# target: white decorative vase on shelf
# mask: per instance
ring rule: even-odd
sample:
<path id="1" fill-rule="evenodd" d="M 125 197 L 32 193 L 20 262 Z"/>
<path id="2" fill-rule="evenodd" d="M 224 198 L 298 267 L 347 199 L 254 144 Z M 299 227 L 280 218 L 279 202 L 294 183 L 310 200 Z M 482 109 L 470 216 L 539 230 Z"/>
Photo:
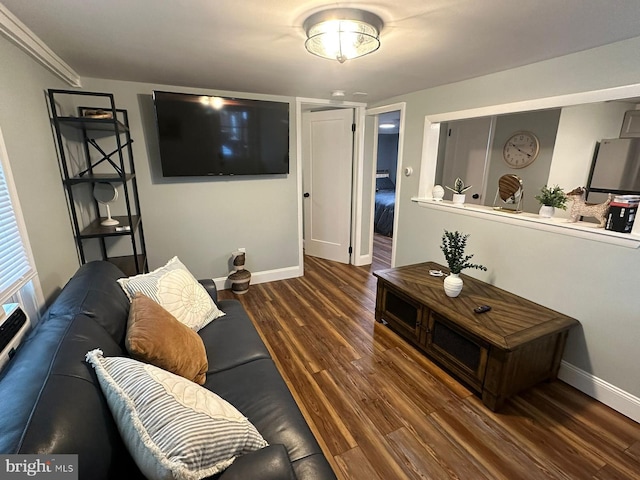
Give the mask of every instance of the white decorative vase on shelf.
<path id="1" fill-rule="evenodd" d="M 450 297 L 457 297 L 460 293 L 463 287 L 463 280 L 459 276 L 459 274 L 451 273 L 444 279 L 444 290 L 446 295 Z"/>
<path id="2" fill-rule="evenodd" d="M 439 185 L 435 185 L 432 190 L 432 196 L 434 201 L 438 202 L 442 201 L 444 196 L 445 192 L 443 187 Z"/>
<path id="3" fill-rule="evenodd" d="M 466 194 L 460 194 L 454 193 L 453 196 L 453 203 L 459 205 L 460 205 L 464 204 L 466 196 Z"/>
<path id="4" fill-rule="evenodd" d="M 539 212 L 539 216 L 543 218 L 552 218 L 555 212 L 555 207 L 551 206 L 543 205 L 540 208 Z"/>

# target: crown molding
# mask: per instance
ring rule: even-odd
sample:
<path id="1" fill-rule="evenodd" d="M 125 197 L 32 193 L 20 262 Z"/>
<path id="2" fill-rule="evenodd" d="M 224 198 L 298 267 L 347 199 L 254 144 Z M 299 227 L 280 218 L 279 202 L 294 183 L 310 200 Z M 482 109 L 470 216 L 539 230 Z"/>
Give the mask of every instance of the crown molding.
<path id="1" fill-rule="evenodd" d="M 0 2 L 0 33 L 14 43 L 34 59 L 57 76 L 73 87 L 81 87 L 81 83 L 80 76 L 48 47 L 43 41 L 4 6 Z"/>

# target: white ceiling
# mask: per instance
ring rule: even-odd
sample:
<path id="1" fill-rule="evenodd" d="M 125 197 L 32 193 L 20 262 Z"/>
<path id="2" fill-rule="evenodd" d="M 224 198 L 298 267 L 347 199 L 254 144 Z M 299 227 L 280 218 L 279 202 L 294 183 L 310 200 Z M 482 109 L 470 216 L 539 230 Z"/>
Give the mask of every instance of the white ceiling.
<path id="1" fill-rule="evenodd" d="M 330 99 L 332 90 L 345 90 L 345 100 L 369 102 L 507 69 L 619 41 L 640 35 L 640 0 L 387 0 L 329 3 L 324 0 L 2 0 L 3 4 L 33 31 L 59 56 L 82 76 L 125 80 L 236 91 Z M 380 49 L 373 54 L 341 64 L 309 55 L 303 47 L 305 36 L 301 25 L 307 16 L 326 7 L 357 7 L 376 13 L 384 20 Z"/>

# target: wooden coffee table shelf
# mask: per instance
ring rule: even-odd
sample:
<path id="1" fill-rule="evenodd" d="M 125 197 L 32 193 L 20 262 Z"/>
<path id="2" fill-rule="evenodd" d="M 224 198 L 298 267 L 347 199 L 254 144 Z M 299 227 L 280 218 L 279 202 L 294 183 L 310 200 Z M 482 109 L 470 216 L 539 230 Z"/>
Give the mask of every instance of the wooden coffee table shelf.
<path id="1" fill-rule="evenodd" d="M 443 277 L 431 277 L 428 270 L 440 270 L 446 273 L 448 269 L 436 263 L 428 262 L 420 264 L 373 272 L 377 278 L 376 321 L 383 321 L 433 359 L 482 395 L 483 403 L 494 411 L 500 408 L 505 399 L 542 381 L 556 379 L 569 329 L 580 324 L 577 320 L 463 274 L 464 288 L 458 297 L 450 298 L 444 294 Z M 487 313 L 477 314 L 472 310 L 479 305 L 489 305 L 493 308 Z"/>

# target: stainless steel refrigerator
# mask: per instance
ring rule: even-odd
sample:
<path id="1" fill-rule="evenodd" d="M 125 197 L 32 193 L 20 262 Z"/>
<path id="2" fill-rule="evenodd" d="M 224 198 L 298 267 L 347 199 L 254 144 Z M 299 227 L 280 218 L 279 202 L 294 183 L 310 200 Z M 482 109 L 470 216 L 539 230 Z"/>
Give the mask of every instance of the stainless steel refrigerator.
<path id="1" fill-rule="evenodd" d="M 617 194 L 640 194 L 640 138 L 626 138 L 624 139 L 602 139 L 600 145 L 592 165 L 587 187 L 589 192 L 588 198 L 589 202 L 597 203 L 605 200 L 608 193 Z"/>

